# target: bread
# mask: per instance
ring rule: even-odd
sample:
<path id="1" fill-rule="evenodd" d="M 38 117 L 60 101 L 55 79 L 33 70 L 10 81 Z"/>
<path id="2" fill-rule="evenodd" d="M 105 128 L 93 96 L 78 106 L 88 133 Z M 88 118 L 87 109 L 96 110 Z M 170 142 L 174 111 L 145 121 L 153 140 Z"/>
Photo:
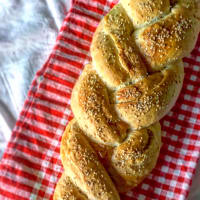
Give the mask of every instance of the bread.
<path id="1" fill-rule="evenodd" d="M 200 0 L 121 0 L 101 21 L 93 37 L 91 48 L 92 63 L 86 65 L 73 90 L 71 100 L 71 105 L 75 118 L 68 124 L 62 138 L 61 147 L 61 158 L 64 168 L 64 172 L 56 187 L 54 194 L 54 200 L 68 199 L 115 200 L 120 199 L 119 194 L 125 192 L 139 184 L 152 170 L 155 166 L 158 158 L 161 146 L 161 129 L 159 121 L 172 108 L 178 97 L 183 84 L 184 72 L 182 58 L 190 53 L 194 46 L 200 29 Z"/>

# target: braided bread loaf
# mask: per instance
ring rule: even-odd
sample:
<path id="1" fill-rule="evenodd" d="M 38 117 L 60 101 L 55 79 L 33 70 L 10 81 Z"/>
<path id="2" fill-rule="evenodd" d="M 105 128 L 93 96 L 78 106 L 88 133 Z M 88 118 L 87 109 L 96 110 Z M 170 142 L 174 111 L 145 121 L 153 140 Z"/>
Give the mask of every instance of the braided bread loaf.
<path id="1" fill-rule="evenodd" d="M 91 47 L 92 64 L 86 65 L 72 92 L 71 105 L 75 117 L 68 125 L 63 135 L 61 143 L 61 157 L 64 168 L 64 172 L 56 187 L 54 194 L 54 199 L 68 199 L 115 200 L 120 199 L 119 194 L 139 184 L 155 167 L 161 146 L 161 130 L 159 121 L 173 106 L 180 92 L 182 86 L 184 75 L 182 60 L 193 48 L 200 30 L 200 0 L 121 0 L 101 21 L 94 35 Z"/>

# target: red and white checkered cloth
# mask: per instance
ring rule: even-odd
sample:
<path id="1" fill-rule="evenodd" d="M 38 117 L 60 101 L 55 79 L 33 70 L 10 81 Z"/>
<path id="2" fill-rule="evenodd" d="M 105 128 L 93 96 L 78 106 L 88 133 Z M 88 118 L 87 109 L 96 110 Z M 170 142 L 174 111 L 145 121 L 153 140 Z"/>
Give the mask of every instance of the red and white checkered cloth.
<path id="1" fill-rule="evenodd" d="M 57 39 L 55 47 L 47 62 L 37 74 L 33 82 L 23 109 L 13 131 L 12 137 L 1 161 L 0 168 L 0 199 L 18 199 L 22 200 L 37 199 L 51 199 L 56 184 L 63 170 L 60 159 L 59 153 L 61 136 L 64 130 L 66 125 L 73 116 L 70 107 L 70 95 L 75 82 L 82 70 L 85 63 L 89 62 L 90 58 L 89 49 L 93 34 L 102 16 L 105 15 L 116 2 L 109 0 L 75 0 L 71 9 L 65 19 Z M 196 46 L 190 57 L 184 58 L 185 68 L 185 78 L 183 88 L 180 96 L 174 108 L 170 112 L 162 121 L 162 128 L 164 135 L 162 138 L 163 144 L 157 166 L 149 176 L 145 179 L 141 185 L 124 195 L 122 195 L 122 200 L 137 199 L 185 199 L 188 193 L 200 153 L 200 36 Z"/>

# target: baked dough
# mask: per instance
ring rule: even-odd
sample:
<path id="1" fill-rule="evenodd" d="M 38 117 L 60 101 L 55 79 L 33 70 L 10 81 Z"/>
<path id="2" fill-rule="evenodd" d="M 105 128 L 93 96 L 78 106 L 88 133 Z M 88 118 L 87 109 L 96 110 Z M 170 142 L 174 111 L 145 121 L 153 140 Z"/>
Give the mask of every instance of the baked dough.
<path id="1" fill-rule="evenodd" d="M 161 129 L 159 121 L 174 105 L 179 95 L 183 83 L 184 73 L 182 58 L 190 53 L 194 46 L 200 29 L 200 0 L 121 0 L 101 21 L 93 37 L 91 48 L 92 63 L 86 65 L 73 90 L 71 100 L 71 106 L 75 117 L 67 126 L 62 138 L 61 147 L 61 158 L 64 168 L 64 172 L 56 187 L 54 194 L 54 200 L 70 199 L 111 200 L 120 199 L 119 194 L 125 192 L 139 184 L 152 170 L 155 166 L 158 158 L 161 146 Z"/>

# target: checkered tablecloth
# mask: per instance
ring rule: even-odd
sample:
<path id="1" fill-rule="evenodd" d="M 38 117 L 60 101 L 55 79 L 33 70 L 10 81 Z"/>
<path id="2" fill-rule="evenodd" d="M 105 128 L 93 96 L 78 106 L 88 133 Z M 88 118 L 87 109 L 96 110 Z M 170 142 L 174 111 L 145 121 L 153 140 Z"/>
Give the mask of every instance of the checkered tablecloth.
<path id="1" fill-rule="evenodd" d="M 56 184 L 63 170 L 60 159 L 59 153 L 61 137 L 66 125 L 73 116 L 70 107 L 70 97 L 72 89 L 85 64 L 90 61 L 90 57 L 89 50 L 93 34 L 100 20 L 110 9 L 116 2 L 109 0 L 75 0 L 70 10 L 65 19 L 62 27 L 58 36 L 56 44 L 49 58 L 46 63 L 36 75 L 29 92 L 22 111 L 13 131 L 12 137 L 8 145 L 0 164 L 0 199 L 18 199 L 22 200 L 37 199 L 51 199 Z M 143 182 L 141 185 L 126 194 L 122 195 L 122 200 L 137 199 L 185 199 L 188 193 L 200 153 L 200 36 L 197 44 L 190 56 L 184 59 L 185 67 L 185 78 L 181 94 L 175 106 L 170 112 L 161 122 L 162 126 L 163 134 L 162 140 L 163 144 L 156 168 L 152 172 Z"/>

